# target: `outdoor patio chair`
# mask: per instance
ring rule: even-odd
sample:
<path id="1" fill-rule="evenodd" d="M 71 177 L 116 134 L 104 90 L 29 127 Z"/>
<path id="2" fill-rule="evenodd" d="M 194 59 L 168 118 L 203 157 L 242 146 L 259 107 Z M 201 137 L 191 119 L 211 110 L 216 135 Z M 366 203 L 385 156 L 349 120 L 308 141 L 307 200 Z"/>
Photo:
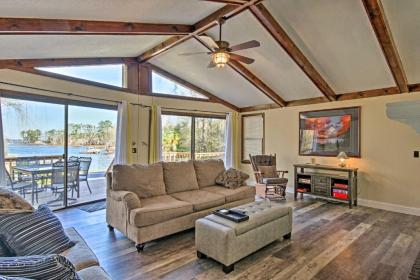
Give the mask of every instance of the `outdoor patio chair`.
<path id="1" fill-rule="evenodd" d="M 272 155 L 253 155 L 255 156 L 249 155 L 256 181 L 259 184 L 265 185 L 265 194 L 266 198 L 279 198 L 284 199 L 286 187 L 288 180 L 285 176 L 288 172 L 284 170 L 277 170 L 276 165 L 276 154 Z"/>
<path id="2" fill-rule="evenodd" d="M 92 192 L 89 185 L 88 179 L 88 175 L 92 160 L 92 158 L 90 157 L 79 157 L 80 168 L 79 173 L 79 178 L 80 182 L 86 182 L 86 184 L 90 193 L 91 195 L 92 193 Z"/>
<path id="3" fill-rule="evenodd" d="M 65 171 L 65 164 L 62 160 L 53 164 L 52 167 L 51 184 L 51 188 L 54 194 L 58 195 L 57 201 L 61 201 L 64 197 L 64 191 L 65 177 L 64 179 Z M 80 195 L 79 188 L 79 162 L 75 161 L 69 161 L 67 165 L 67 173 L 68 191 L 71 191 L 71 196 L 74 201 L 74 190 L 77 194 L 78 199 Z"/>
<path id="4" fill-rule="evenodd" d="M 32 181 L 14 181 L 10 175 L 10 173 L 6 170 L 7 177 L 6 188 L 7 188 L 13 191 L 17 192 L 25 198 L 26 198 L 26 190 L 32 188 Z"/>

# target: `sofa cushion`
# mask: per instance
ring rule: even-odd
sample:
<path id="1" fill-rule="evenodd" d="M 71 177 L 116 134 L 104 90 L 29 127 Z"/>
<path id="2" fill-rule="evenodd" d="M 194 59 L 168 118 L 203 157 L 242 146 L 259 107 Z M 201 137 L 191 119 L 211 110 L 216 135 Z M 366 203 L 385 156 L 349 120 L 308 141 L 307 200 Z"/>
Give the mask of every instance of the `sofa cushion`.
<path id="1" fill-rule="evenodd" d="M 194 162 L 194 166 L 196 174 L 199 187 L 201 188 L 215 185 L 216 183 L 216 179 L 221 173 L 225 171 L 224 163 L 223 160 L 197 160 L 195 161 Z"/>
<path id="2" fill-rule="evenodd" d="M 75 267 L 77 271 L 81 270 L 88 267 L 100 265 L 99 264 L 97 257 L 89 247 L 84 240 L 74 228 L 69 228 L 65 230 L 71 241 L 75 243 L 75 246 L 72 247 L 65 251 L 60 254 L 68 259 Z"/>
<path id="3" fill-rule="evenodd" d="M 171 196 L 167 195 L 163 195 L 142 200 L 142 207 L 137 209 L 132 210 L 130 213 L 130 223 L 139 227 L 142 227 L 159 223 L 170 220 L 177 217 L 183 216 L 189 214 L 193 212 L 193 205 L 187 202 L 178 200 Z"/>
<path id="4" fill-rule="evenodd" d="M 222 195 L 201 190 L 192 190 L 194 191 L 189 191 L 177 193 L 171 195 L 177 199 L 191 203 L 193 205 L 194 211 L 199 211 L 219 206 L 225 204 L 225 197 Z"/>
<path id="5" fill-rule="evenodd" d="M 75 269 L 71 262 L 62 256 L 53 254 L 54 255 L 39 255 L 19 257 L 9 257 L 0 259 L 0 275 L 15 277 L 22 277 L 31 279 L 54 280 L 79 280 L 80 278 L 77 274 Z"/>
<path id="6" fill-rule="evenodd" d="M 139 164 L 131 165 L 115 165 L 113 168 L 112 189 L 115 191 L 131 191 L 138 195 L 139 198 L 146 198 L 166 194 L 163 175 L 162 162 L 149 165 L 143 165 Z"/>
<path id="7" fill-rule="evenodd" d="M 245 199 L 250 198 L 255 198 L 255 187 L 243 186 L 235 189 L 231 189 L 219 186 L 212 186 L 202 189 L 202 190 L 213 193 L 219 194 L 225 196 L 226 203 L 228 203 Z"/>
<path id="8" fill-rule="evenodd" d="M 244 183 L 249 177 L 249 175 L 233 168 L 231 168 L 221 173 L 216 179 L 216 183 L 219 185 L 229 188 L 234 189 L 244 185 Z"/>
<path id="9" fill-rule="evenodd" d="M 27 212 L 34 212 L 35 210 L 30 203 L 25 200 L 25 199 L 14 192 L 10 190 L 4 188 L 0 188 L 0 214 L 24 213 Z"/>
<path id="10" fill-rule="evenodd" d="M 58 254 L 75 245 L 66 235 L 60 221 L 50 209 L 45 205 L 41 205 L 38 210 L 33 213 L 7 214 L 0 216 L 0 238 L 7 246 L 14 255 L 21 256 L 35 255 Z"/>
<path id="11" fill-rule="evenodd" d="M 79 277 L 83 280 L 111 280 L 110 276 L 99 266 L 93 266 L 84 269 L 78 272 Z"/>
<path id="12" fill-rule="evenodd" d="M 193 190 L 197 190 L 199 189 L 195 171 L 194 168 L 193 161 L 188 161 L 184 162 L 163 162 L 164 178 L 167 193 L 169 194 L 186 191 Z"/>
<path id="13" fill-rule="evenodd" d="M 0 240 L 0 257 L 8 257 L 13 255 L 11 253 L 5 244 Z"/>

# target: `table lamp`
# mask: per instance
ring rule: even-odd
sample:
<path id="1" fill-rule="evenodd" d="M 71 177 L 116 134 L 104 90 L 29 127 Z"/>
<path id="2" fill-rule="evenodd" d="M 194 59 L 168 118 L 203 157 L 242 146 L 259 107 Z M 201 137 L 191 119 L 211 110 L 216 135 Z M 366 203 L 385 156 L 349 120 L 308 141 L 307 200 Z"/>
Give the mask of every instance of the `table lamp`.
<path id="1" fill-rule="evenodd" d="M 345 162 L 347 158 L 348 160 L 348 157 L 346 153 L 342 151 L 342 152 L 339 153 L 337 157 L 341 162 L 340 162 L 339 166 L 344 168 L 345 166 L 346 168 L 346 164 Z"/>

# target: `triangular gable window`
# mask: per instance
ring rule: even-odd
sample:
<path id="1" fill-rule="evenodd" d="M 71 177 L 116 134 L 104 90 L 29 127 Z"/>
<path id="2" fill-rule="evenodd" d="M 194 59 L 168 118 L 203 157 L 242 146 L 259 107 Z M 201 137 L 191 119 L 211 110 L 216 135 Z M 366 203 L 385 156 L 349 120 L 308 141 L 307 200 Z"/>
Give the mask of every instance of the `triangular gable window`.
<path id="1" fill-rule="evenodd" d="M 197 92 L 178 83 L 173 81 L 170 79 L 152 70 L 152 89 L 153 93 L 163 94 L 170 95 L 185 97 L 197 98 L 204 99 L 208 99 L 207 97 Z"/>
<path id="2" fill-rule="evenodd" d="M 44 71 L 67 76 L 96 82 L 110 85 L 120 87 L 124 87 L 123 76 L 124 70 L 123 65 L 120 64 L 116 65 L 105 65 L 83 66 L 76 66 L 54 67 L 37 67 L 36 69 Z"/>

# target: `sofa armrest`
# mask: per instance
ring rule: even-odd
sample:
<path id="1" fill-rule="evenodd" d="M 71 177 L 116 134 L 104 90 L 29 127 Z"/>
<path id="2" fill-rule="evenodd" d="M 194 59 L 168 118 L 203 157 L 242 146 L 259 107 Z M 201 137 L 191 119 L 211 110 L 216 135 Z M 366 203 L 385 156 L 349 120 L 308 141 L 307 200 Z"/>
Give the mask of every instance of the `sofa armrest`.
<path id="1" fill-rule="evenodd" d="M 110 198 L 116 201 L 122 201 L 125 205 L 127 210 L 130 211 L 134 209 L 141 208 L 141 204 L 140 200 L 136 194 L 132 192 L 126 191 L 110 191 Z"/>

